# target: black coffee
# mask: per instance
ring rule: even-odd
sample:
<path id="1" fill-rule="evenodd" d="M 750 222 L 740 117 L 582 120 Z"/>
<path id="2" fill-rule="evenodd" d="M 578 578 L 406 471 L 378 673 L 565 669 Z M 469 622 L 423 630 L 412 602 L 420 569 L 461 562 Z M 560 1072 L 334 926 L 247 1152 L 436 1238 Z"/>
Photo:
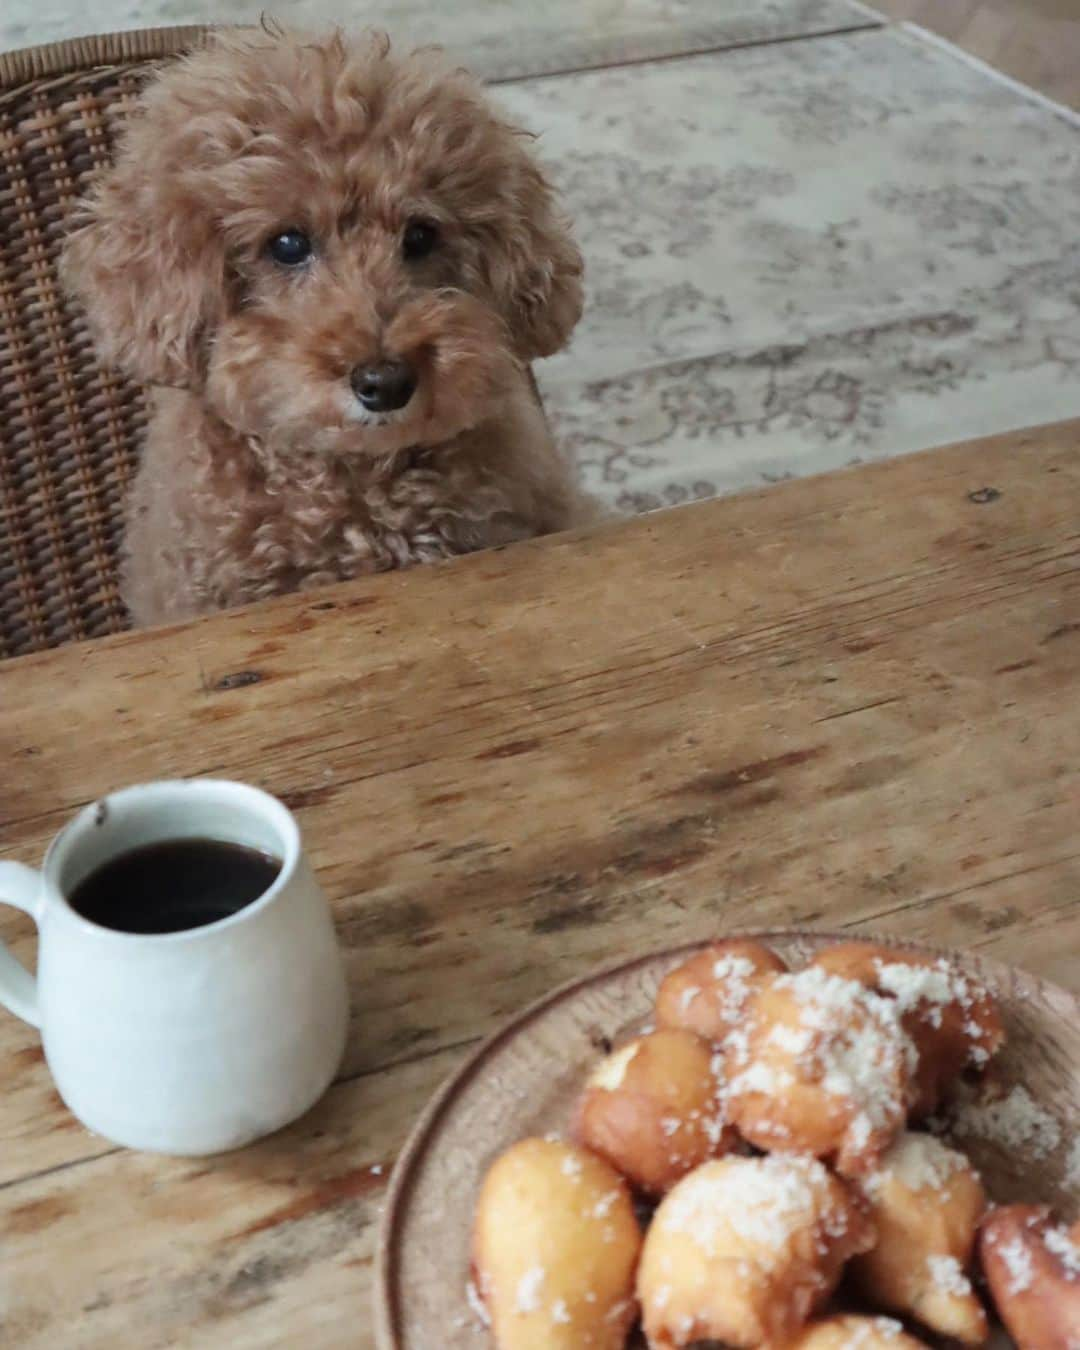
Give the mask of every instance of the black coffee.
<path id="1" fill-rule="evenodd" d="M 273 882 L 281 869 L 280 860 L 246 846 L 204 838 L 192 838 L 156 843 L 116 856 L 83 879 L 68 898 L 71 907 L 88 920 L 111 929 L 138 934 L 161 934 L 186 930 L 209 924 L 234 914 L 259 898 Z"/>

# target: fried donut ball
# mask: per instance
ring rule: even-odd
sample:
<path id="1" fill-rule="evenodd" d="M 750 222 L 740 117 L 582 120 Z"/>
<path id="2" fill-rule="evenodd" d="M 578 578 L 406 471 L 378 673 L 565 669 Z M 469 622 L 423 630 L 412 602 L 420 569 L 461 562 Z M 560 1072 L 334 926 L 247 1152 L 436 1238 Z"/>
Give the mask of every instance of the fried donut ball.
<path id="1" fill-rule="evenodd" d="M 1054 1223 L 1047 1207 L 1031 1205 L 1012 1205 L 995 1208 L 984 1221 L 979 1235 L 979 1255 L 996 1311 L 1020 1350 L 1075 1350 L 1080 1343 L 1080 1220 L 1068 1228 Z"/>
<path id="2" fill-rule="evenodd" d="M 650 1195 L 661 1195 L 701 1162 L 727 1151 L 737 1139 L 733 1129 L 725 1125 L 722 1092 L 722 1061 L 709 1044 L 685 1030 L 659 1030 L 636 1039 L 609 1055 L 592 1073 L 579 1106 L 575 1132 L 579 1141 L 614 1164 L 635 1186 Z"/>
<path id="3" fill-rule="evenodd" d="M 964 1155 L 925 1133 L 903 1133 L 884 1156 L 879 1165 L 862 1183 L 878 1233 L 878 1245 L 852 1262 L 853 1277 L 871 1304 L 896 1312 L 909 1314 L 928 1328 L 969 1345 L 981 1345 L 988 1332 L 987 1316 L 968 1279 L 978 1226 L 987 1205 L 980 1178 Z"/>
<path id="4" fill-rule="evenodd" d="M 966 1068 L 983 1069 L 1004 1041 L 1004 1028 L 991 994 L 972 976 L 960 971 L 947 960 L 864 942 L 852 942 L 825 948 L 811 963 L 843 978 L 856 980 L 880 995 L 894 998 L 902 1016 L 903 1026 L 918 1051 L 918 1063 L 914 1076 L 911 1116 L 918 1120 L 936 1111 L 947 1088 Z"/>
<path id="5" fill-rule="evenodd" d="M 564 1142 L 532 1138 L 517 1143 L 497 1159 L 485 1177 L 476 1212 L 473 1242 L 473 1280 L 499 1350 L 621 1350 L 636 1312 L 632 1283 L 642 1241 L 627 1184 L 609 1164 L 585 1150 Z"/>
<path id="6" fill-rule="evenodd" d="M 783 975 L 760 987 L 749 1002 L 745 1027 L 728 1038 L 728 1116 L 746 1139 L 761 1149 L 807 1153 L 832 1162 L 843 1175 L 857 1175 L 872 1169 L 905 1121 L 915 1054 L 892 1000 L 881 998 L 859 983 L 811 966 L 795 974 Z"/>
<path id="7" fill-rule="evenodd" d="M 662 1027 L 687 1029 L 706 1039 L 720 1043 L 741 1023 L 751 994 L 765 976 L 786 972 L 786 964 L 767 947 L 752 941 L 733 939 L 711 944 L 668 974 L 659 986 L 655 1006 L 656 1023 Z"/>
<path id="8" fill-rule="evenodd" d="M 653 1350 L 672 1350 L 700 1340 L 717 1340 L 733 1347 L 756 1347 L 767 1341 L 785 1342 L 826 1301 L 838 1281 L 844 1261 L 873 1244 L 875 1230 L 856 1196 L 820 1163 L 807 1157 L 773 1155 L 769 1157 L 730 1157 L 705 1164 L 679 1182 L 659 1205 L 645 1240 L 637 1282 L 646 1335 Z"/>
<path id="9" fill-rule="evenodd" d="M 905 1332 L 901 1323 L 889 1317 L 853 1315 L 833 1315 L 808 1324 L 795 1337 L 782 1347 L 763 1347 L 763 1350 L 927 1350 L 925 1343 Z"/>

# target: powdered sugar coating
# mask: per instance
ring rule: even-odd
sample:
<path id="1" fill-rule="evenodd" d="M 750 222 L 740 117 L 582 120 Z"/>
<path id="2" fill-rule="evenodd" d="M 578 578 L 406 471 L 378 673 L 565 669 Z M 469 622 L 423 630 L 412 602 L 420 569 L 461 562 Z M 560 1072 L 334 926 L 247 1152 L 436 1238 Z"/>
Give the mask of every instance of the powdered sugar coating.
<path id="1" fill-rule="evenodd" d="M 682 1179 L 663 1200 L 646 1235 L 637 1281 L 645 1332 L 650 1345 L 681 1348 L 696 1342 L 719 1341 L 733 1346 L 786 1345 L 834 1289 L 845 1261 L 853 1254 L 867 1250 L 874 1238 L 873 1226 L 848 1189 L 819 1162 L 805 1156 L 773 1155 L 765 1157 L 730 1157 L 707 1163 Z"/>
<path id="2" fill-rule="evenodd" d="M 747 1241 L 777 1250 L 788 1240 L 794 1228 L 816 1222 L 821 1204 L 828 1196 L 829 1173 L 821 1163 L 809 1158 L 777 1155 L 764 1158 L 732 1160 L 728 1166 L 700 1168 L 683 1180 L 667 1198 L 656 1219 L 666 1231 L 686 1233 L 702 1248 L 711 1248 L 720 1231 L 729 1230 Z M 829 1217 L 843 1220 L 843 1215 Z"/>
<path id="3" fill-rule="evenodd" d="M 779 1023 L 770 1031 L 769 1040 L 786 1052 L 795 1056 L 803 1055 L 812 1047 L 814 1040 L 813 1032 L 805 1028 L 791 1028 Z"/>
<path id="4" fill-rule="evenodd" d="M 904 1335 L 903 1324 L 891 1317 L 841 1313 L 827 1317 L 823 1320 L 808 1323 L 791 1344 L 791 1350 L 882 1350 L 882 1346 L 898 1341 L 907 1350 L 917 1350 L 920 1343 Z"/>
<path id="5" fill-rule="evenodd" d="M 1047 1229 L 1043 1237 L 1044 1244 L 1048 1251 L 1058 1258 L 1064 1269 L 1066 1276 L 1070 1281 L 1080 1279 L 1080 1247 L 1072 1240 L 1068 1231 L 1063 1227 L 1053 1227 Z"/>
<path id="6" fill-rule="evenodd" d="M 822 1084 L 827 1094 L 849 1098 L 866 1114 L 871 1128 L 880 1128 L 896 1113 L 895 1097 L 883 1070 L 901 1056 L 912 1068 L 917 1055 L 901 1024 L 898 1010 L 894 1002 L 878 997 L 856 981 L 833 975 L 818 967 L 808 967 L 796 974 L 778 977 L 776 986 L 790 988 L 803 1007 L 801 1018 L 802 1027 L 829 1033 L 815 1049 L 823 1071 Z M 852 1028 L 844 1034 L 836 1035 L 847 1023 Z"/>
<path id="7" fill-rule="evenodd" d="M 902 1012 L 912 1010 L 923 1004 L 942 1005 L 957 1003 L 966 1010 L 971 1008 L 974 1000 L 974 990 L 969 980 L 945 959 L 940 959 L 929 965 L 889 962 L 878 959 L 874 963 L 880 988 L 895 998 Z"/>
<path id="8" fill-rule="evenodd" d="M 843 1319 L 844 1338 L 835 1350 L 872 1350 L 881 1339 L 891 1341 L 903 1333 L 903 1325 L 895 1319 L 882 1316 L 873 1317 L 849 1317 Z"/>
<path id="9" fill-rule="evenodd" d="M 712 970 L 713 976 L 718 980 L 726 982 L 743 983 L 755 973 L 754 963 L 747 958 L 730 954 L 725 954 L 714 962 Z"/>
<path id="10" fill-rule="evenodd" d="M 1014 1152 L 1022 1152 L 1031 1159 L 1040 1160 L 1049 1156 L 1061 1142 L 1061 1128 L 1056 1118 L 1037 1104 L 1023 1085 L 1016 1085 L 1005 1097 L 988 1100 L 977 1099 L 957 1105 L 946 1123 L 947 1132 L 958 1138 L 975 1138 L 997 1143 Z"/>
<path id="11" fill-rule="evenodd" d="M 945 958 L 890 949 L 879 944 L 855 941 L 826 947 L 816 955 L 812 963 L 842 977 L 852 978 L 895 1005 L 917 1053 L 911 1072 L 912 1079 L 910 1107 L 913 1119 L 924 1119 L 936 1110 L 965 1067 L 983 1068 L 1002 1043 L 1005 1033 L 992 998 L 976 975 Z"/>
<path id="12" fill-rule="evenodd" d="M 717 998 L 718 1011 L 723 1019 L 730 1024 L 736 1023 L 742 1018 L 754 988 L 754 978 L 757 973 L 754 963 L 746 957 L 726 953 L 713 963 L 712 976 L 720 986 Z"/>
<path id="13" fill-rule="evenodd" d="M 951 1255 L 931 1254 L 927 1259 L 927 1267 L 934 1283 L 941 1291 L 961 1297 L 966 1297 L 972 1293 L 971 1285 L 958 1260 Z"/>
<path id="14" fill-rule="evenodd" d="M 1020 1237 L 1016 1236 L 1006 1243 L 1000 1245 L 997 1250 L 1005 1265 L 1009 1275 L 1008 1294 L 1021 1294 L 1031 1286 L 1033 1277 L 1033 1264 L 1030 1252 Z"/>
<path id="15" fill-rule="evenodd" d="M 907 1132 L 901 1134 L 882 1158 L 878 1166 L 864 1184 L 866 1190 L 873 1195 L 889 1180 L 895 1180 L 910 1191 L 940 1190 L 957 1171 L 970 1170 L 970 1162 L 960 1151 L 951 1148 L 931 1134 Z"/>
<path id="16" fill-rule="evenodd" d="M 757 1060 L 729 1081 L 727 1092 L 735 1095 L 746 1092 L 759 1092 L 769 1095 L 777 1093 L 792 1085 L 796 1081 L 790 1072 L 776 1069 L 772 1066 Z"/>
<path id="17" fill-rule="evenodd" d="M 752 941 L 734 939 L 705 946 L 667 973 L 657 992 L 655 1008 L 660 1025 L 689 1030 L 719 1045 L 742 1022 L 747 1005 L 756 989 L 775 975 L 786 970 L 784 962 L 771 950 Z"/>
<path id="18" fill-rule="evenodd" d="M 568 1309 L 565 1300 L 560 1298 L 555 1300 L 551 1309 L 551 1318 L 553 1323 L 558 1324 L 569 1324 L 572 1320 Z"/>
<path id="19" fill-rule="evenodd" d="M 541 1306 L 541 1293 L 546 1277 L 546 1270 L 541 1266 L 537 1265 L 526 1271 L 520 1278 L 515 1291 L 515 1311 L 526 1314 L 538 1311 Z"/>
<path id="20" fill-rule="evenodd" d="M 733 1118 L 749 1140 L 767 1149 L 779 1141 L 820 1156 L 835 1154 L 840 1171 L 863 1171 L 905 1118 L 907 1086 L 917 1057 L 894 1000 L 881 997 L 861 983 L 810 965 L 797 973 L 778 976 L 751 1003 L 747 1039 L 737 1056 L 728 1054 L 733 1071 L 728 1091 Z"/>

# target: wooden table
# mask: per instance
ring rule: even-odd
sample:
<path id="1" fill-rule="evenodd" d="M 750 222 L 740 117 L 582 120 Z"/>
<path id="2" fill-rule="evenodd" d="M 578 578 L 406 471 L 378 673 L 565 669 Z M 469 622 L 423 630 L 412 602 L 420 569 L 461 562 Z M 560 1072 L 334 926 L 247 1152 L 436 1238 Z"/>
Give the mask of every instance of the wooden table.
<path id="1" fill-rule="evenodd" d="M 33 861 L 74 807 L 126 782 L 168 775 L 227 774 L 265 785 L 296 809 L 335 911 L 352 981 L 353 1025 L 342 1078 L 305 1121 L 256 1147 L 212 1160 L 172 1161 L 115 1150 L 74 1123 L 54 1093 L 33 1031 L 0 1014 L 0 1344 L 38 1350 L 370 1346 L 371 1254 L 388 1171 L 417 1110 L 470 1044 L 555 983 L 622 955 L 750 924 L 847 925 L 979 949 L 1080 987 L 1080 421 L 628 521 L 598 530 L 286 600 L 191 626 L 121 637 L 0 665 L 0 853 Z M 3 932 L 28 959 L 33 933 L 20 915 L 2 909 Z"/>

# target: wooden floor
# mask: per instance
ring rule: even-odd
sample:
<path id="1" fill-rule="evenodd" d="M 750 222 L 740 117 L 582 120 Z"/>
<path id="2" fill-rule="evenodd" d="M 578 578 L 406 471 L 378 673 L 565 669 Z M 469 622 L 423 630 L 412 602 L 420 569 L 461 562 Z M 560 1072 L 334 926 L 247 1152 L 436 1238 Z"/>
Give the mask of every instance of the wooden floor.
<path id="1" fill-rule="evenodd" d="M 894 19 L 911 20 L 935 32 L 1013 78 L 1074 109 L 1080 110 L 1080 0 L 874 0 L 874 8 Z"/>

